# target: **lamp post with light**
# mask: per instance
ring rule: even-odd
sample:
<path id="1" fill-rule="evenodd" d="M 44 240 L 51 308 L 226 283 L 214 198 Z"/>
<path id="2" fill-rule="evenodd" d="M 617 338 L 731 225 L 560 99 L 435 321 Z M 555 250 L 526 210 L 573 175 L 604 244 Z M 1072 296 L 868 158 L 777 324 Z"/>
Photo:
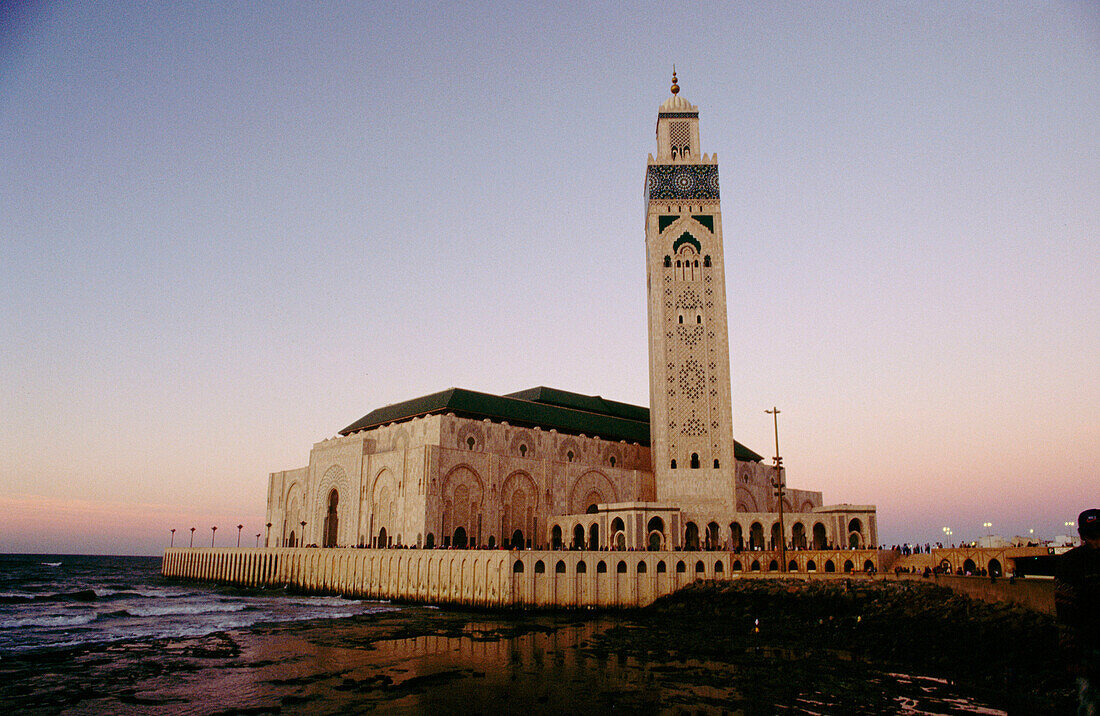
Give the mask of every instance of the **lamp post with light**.
<path id="1" fill-rule="evenodd" d="M 272 527 L 272 523 L 266 523 L 265 542 L 265 547 L 270 546 L 270 528 Z"/>
<path id="2" fill-rule="evenodd" d="M 300 522 L 302 533 L 299 539 L 300 541 L 300 546 L 305 546 L 304 533 L 305 526 L 307 522 L 303 520 Z"/>
<path id="3" fill-rule="evenodd" d="M 171 549 L 174 545 L 174 536 L 176 529 L 174 529 L 174 528 L 170 530 L 171 535 L 170 540 L 170 547 Z"/>
<path id="4" fill-rule="evenodd" d="M 771 484 L 775 489 L 778 502 L 778 507 L 780 546 L 780 572 L 787 572 L 783 505 L 783 497 L 784 489 L 782 477 L 782 460 L 779 450 L 777 419 L 780 410 L 774 406 L 771 410 L 764 411 L 773 416 L 775 440 L 775 455 L 774 459 L 775 477 Z"/>
<path id="5" fill-rule="evenodd" d="M 214 535 L 215 537 L 217 527 L 216 526 L 212 526 L 212 539 L 211 546 L 213 549 L 214 545 Z"/>
<path id="6" fill-rule="evenodd" d="M 196 526 L 189 529 L 191 533 L 189 548 L 193 548 L 193 544 L 194 534 L 196 530 Z"/>
<path id="7" fill-rule="evenodd" d="M 257 533 L 256 536 L 256 546 L 258 549 L 259 543 L 259 539 L 262 533 Z"/>
<path id="8" fill-rule="evenodd" d="M 241 532 L 243 528 L 243 524 L 238 524 L 237 529 L 238 527 L 238 534 L 237 547 L 239 548 L 240 546 Z"/>

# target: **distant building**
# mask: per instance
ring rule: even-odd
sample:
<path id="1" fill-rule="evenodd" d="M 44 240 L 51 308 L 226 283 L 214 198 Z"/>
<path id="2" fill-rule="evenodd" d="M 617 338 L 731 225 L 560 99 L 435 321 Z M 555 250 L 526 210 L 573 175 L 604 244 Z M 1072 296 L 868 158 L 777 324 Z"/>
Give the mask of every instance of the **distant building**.
<path id="1" fill-rule="evenodd" d="M 375 410 L 312 448 L 308 466 L 270 475 L 267 513 L 269 546 L 468 547 L 570 547 L 590 549 L 764 549 L 778 547 L 782 539 L 790 548 L 873 547 L 878 540 L 874 505 L 823 505 L 821 492 L 785 488 L 781 536 L 774 468 L 733 438 L 726 289 L 717 157 L 700 153 L 698 109 L 680 96 L 674 75 L 671 96 L 660 107 L 656 124 L 657 152 L 647 163 L 645 238 L 649 328 L 650 409 L 543 387 L 500 396 L 455 388 Z"/>

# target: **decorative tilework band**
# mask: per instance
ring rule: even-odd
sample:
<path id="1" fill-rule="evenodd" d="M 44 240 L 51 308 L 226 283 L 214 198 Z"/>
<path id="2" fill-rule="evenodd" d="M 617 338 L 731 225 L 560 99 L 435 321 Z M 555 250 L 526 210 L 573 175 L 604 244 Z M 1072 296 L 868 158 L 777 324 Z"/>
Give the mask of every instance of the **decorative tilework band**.
<path id="1" fill-rule="evenodd" d="M 718 166 L 714 164 L 688 164 L 686 165 L 649 165 L 647 173 L 647 200 L 719 200 Z"/>

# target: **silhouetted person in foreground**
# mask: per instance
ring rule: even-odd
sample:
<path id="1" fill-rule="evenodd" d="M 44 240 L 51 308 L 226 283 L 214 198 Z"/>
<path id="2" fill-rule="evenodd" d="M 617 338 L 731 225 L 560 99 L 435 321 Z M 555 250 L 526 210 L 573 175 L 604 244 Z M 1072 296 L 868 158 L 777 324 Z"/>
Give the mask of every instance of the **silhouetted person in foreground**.
<path id="1" fill-rule="evenodd" d="M 1078 528 L 1083 544 L 1059 557 L 1055 585 L 1055 602 L 1061 642 L 1070 672 L 1077 677 L 1079 697 L 1078 716 L 1096 716 L 1100 699 L 1100 509 L 1089 509 L 1081 513 L 1078 519 Z"/>

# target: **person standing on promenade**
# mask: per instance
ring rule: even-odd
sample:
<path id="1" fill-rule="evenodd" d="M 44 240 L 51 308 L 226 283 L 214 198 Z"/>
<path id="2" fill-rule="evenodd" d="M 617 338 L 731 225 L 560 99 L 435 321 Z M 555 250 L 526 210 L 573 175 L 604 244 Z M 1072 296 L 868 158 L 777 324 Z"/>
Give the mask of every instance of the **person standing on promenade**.
<path id="1" fill-rule="evenodd" d="M 1100 509 L 1087 509 L 1078 516 L 1078 528 L 1083 544 L 1059 557 L 1055 583 L 1055 602 L 1057 618 L 1059 622 L 1060 642 L 1067 658 L 1070 671 L 1077 677 L 1079 696 L 1078 716 L 1097 716 L 1100 701 Z"/>

